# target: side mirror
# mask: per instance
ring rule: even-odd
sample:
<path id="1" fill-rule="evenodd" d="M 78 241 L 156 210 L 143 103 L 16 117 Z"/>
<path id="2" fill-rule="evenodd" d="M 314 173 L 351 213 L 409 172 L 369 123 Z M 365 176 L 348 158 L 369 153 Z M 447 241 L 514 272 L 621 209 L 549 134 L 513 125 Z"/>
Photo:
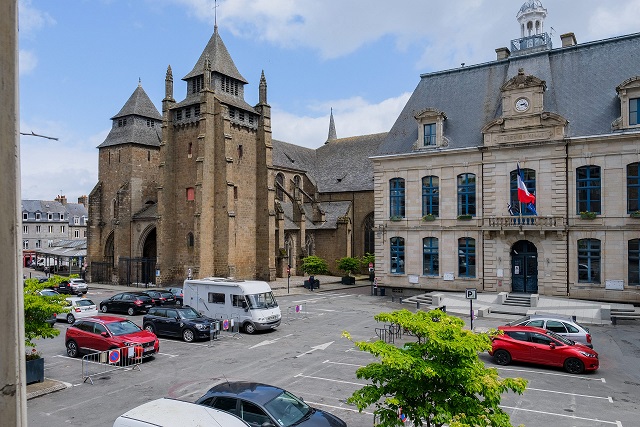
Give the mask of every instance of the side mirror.
<path id="1" fill-rule="evenodd" d="M 550 349 L 554 349 L 556 348 L 556 344 L 553 342 L 549 343 L 549 345 Z"/>
<path id="2" fill-rule="evenodd" d="M 106 338 L 110 337 L 109 336 L 109 335 L 106 331 L 102 331 L 104 332 L 101 332 L 101 336 L 105 337 Z"/>

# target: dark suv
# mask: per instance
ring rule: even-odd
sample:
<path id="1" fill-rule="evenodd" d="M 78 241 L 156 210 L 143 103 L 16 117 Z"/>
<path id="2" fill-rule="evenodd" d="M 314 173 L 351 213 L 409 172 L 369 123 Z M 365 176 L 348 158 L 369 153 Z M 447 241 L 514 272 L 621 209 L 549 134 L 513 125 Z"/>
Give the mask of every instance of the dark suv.
<path id="1" fill-rule="evenodd" d="M 180 337 L 187 342 L 191 342 L 197 339 L 210 339 L 212 330 L 216 334 L 220 330 L 219 321 L 202 315 L 190 306 L 176 307 L 163 307 L 159 306 L 150 308 L 148 312 L 143 318 L 143 328 L 160 336 L 165 336 Z"/>
<path id="2" fill-rule="evenodd" d="M 146 313 L 154 304 L 152 299 L 147 293 L 133 291 L 131 292 L 125 292 L 116 294 L 100 303 L 100 311 L 104 313 L 113 312 L 124 312 L 131 316 L 137 313 L 144 312 Z"/>

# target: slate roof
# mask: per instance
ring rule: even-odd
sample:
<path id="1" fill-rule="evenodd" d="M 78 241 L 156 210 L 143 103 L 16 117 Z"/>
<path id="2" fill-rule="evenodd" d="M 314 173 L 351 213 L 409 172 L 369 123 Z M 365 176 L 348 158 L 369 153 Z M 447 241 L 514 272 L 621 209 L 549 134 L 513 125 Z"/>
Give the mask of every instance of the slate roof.
<path id="1" fill-rule="evenodd" d="M 219 73 L 233 78 L 247 84 L 248 82 L 239 72 L 234 63 L 227 49 L 218 32 L 217 24 L 214 28 L 214 32 L 197 62 L 194 66 L 191 72 L 181 79 L 186 80 L 193 77 L 198 76 L 203 74 L 205 58 L 208 56 L 211 63 L 211 71 Z"/>
<path id="2" fill-rule="evenodd" d="M 132 115 L 135 115 L 147 118 L 152 118 L 158 120 L 162 120 L 162 117 L 142 87 L 140 83 L 139 84 L 125 104 L 117 114 L 111 118 L 112 120 Z"/>
<path id="3" fill-rule="evenodd" d="M 69 223 L 70 226 L 87 225 L 88 215 L 88 211 L 86 207 L 82 204 L 74 203 L 69 203 L 65 204 L 68 215 Z M 74 224 L 74 218 L 76 217 L 80 218 L 80 224 Z"/>
<path id="4" fill-rule="evenodd" d="M 325 212 L 325 222 L 319 223 L 314 223 L 310 220 L 313 218 L 313 209 L 310 203 L 305 203 L 304 207 L 306 218 L 306 230 L 325 230 L 336 229 L 338 218 L 346 216 L 352 203 L 348 201 L 337 201 L 335 202 L 322 202 L 317 205 Z M 280 204 L 283 210 L 284 216 L 284 224 L 285 230 L 298 230 L 299 226 L 293 221 L 293 202 L 281 201 Z"/>
<path id="5" fill-rule="evenodd" d="M 21 211 L 24 212 L 59 213 L 67 214 L 65 206 L 61 203 L 57 201 L 33 200 L 21 200 Z M 47 217 L 43 217 L 42 222 L 47 221 Z"/>
<path id="6" fill-rule="evenodd" d="M 620 102 L 616 94 L 616 86 L 629 78 L 640 74 L 640 33 L 618 37 L 514 57 L 483 64 L 421 75 L 421 79 L 379 150 L 378 155 L 411 153 L 418 136 L 418 124 L 413 115 L 429 107 L 445 112 L 447 119 L 444 123 L 444 136 L 449 139 L 449 146 L 443 150 L 481 146 L 483 142 L 481 130 L 487 123 L 501 116 L 501 86 L 517 74 L 519 68 L 523 68 L 525 73 L 546 81 L 547 90 L 544 94 L 544 110 L 558 114 L 568 120 L 567 137 L 602 135 L 612 133 L 612 122 L 620 116 Z"/>
<path id="7" fill-rule="evenodd" d="M 157 209 L 157 203 L 152 203 L 154 204 L 149 204 L 145 205 L 142 209 L 133 215 L 133 219 L 146 220 L 150 219 L 154 220 L 157 219 L 158 212 Z"/>

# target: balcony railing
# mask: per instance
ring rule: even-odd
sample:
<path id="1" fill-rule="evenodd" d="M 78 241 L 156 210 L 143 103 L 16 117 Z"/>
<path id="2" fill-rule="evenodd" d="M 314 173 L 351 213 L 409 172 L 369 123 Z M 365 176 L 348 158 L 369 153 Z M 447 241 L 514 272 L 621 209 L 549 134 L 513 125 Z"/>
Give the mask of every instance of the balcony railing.
<path id="1" fill-rule="evenodd" d="M 557 216 L 504 216 L 502 217 L 492 217 L 483 219 L 483 228 L 490 230 L 530 230 L 563 230 L 565 227 L 565 221 L 564 217 Z"/>
<path id="2" fill-rule="evenodd" d="M 517 39 L 511 40 L 511 49 L 512 55 L 522 54 L 533 51 L 550 50 L 552 49 L 552 41 L 547 33 L 542 33 Z"/>

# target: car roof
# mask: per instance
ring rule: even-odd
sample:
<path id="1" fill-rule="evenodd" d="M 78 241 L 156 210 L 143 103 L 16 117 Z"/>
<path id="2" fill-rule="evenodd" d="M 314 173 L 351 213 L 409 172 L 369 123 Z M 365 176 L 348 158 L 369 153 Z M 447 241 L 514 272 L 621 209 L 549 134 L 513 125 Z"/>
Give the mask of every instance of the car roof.
<path id="1" fill-rule="evenodd" d="M 531 319 L 540 319 L 559 320 L 571 322 L 575 322 L 574 321 L 571 317 L 567 316 L 559 315 L 555 314 L 535 313 L 537 314 L 532 314 L 528 316 Z"/>
<path id="2" fill-rule="evenodd" d="M 72 297 L 67 297 L 66 300 L 69 301 L 87 300 L 91 301 L 91 299 L 90 298 L 74 296 L 70 296 Z"/>
<path id="3" fill-rule="evenodd" d="M 146 292 L 142 291 L 127 291 L 125 292 L 121 292 L 118 294 L 115 295 L 123 294 L 127 294 L 144 296 L 148 296 L 148 294 Z"/>
<path id="4" fill-rule="evenodd" d="M 548 330 L 541 328 L 529 326 L 499 326 L 498 329 L 506 332 L 509 331 L 515 331 L 536 332 L 546 334 L 549 332 Z"/>
<path id="5" fill-rule="evenodd" d="M 98 321 L 102 323 L 109 323 L 125 321 L 130 320 L 128 319 L 123 317 L 115 316 L 101 315 L 98 315 L 94 316 L 86 317 L 82 318 L 83 321 L 88 320 Z"/>
<path id="6" fill-rule="evenodd" d="M 206 395 L 217 394 L 215 395 L 235 396 L 263 405 L 270 401 L 283 392 L 284 390 L 278 387 L 260 383 L 244 381 L 227 381 L 216 385 L 209 389 Z"/>

